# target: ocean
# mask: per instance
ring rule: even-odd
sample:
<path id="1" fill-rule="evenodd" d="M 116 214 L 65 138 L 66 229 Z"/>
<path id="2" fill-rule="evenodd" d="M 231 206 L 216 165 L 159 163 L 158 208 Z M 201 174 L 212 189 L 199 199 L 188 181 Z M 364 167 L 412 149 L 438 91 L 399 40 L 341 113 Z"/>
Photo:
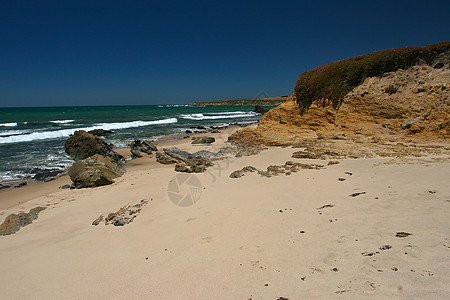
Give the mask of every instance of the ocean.
<path id="1" fill-rule="evenodd" d="M 152 105 L 150 106 L 54 107 L 24 108 L 0 108 L 0 182 L 19 179 L 39 179 L 39 172 L 48 171 L 61 172 L 74 162 L 65 152 L 64 145 L 69 136 L 77 130 L 87 130 L 100 129 L 113 130 L 112 134 L 101 138 L 117 147 L 126 147 L 135 139 L 147 139 L 154 140 L 162 136 L 180 134 L 191 128 L 201 126 L 226 126 L 233 123 L 254 123 L 260 119 L 261 115 L 253 112 L 254 107 L 216 106 L 203 107 L 183 105 Z"/>

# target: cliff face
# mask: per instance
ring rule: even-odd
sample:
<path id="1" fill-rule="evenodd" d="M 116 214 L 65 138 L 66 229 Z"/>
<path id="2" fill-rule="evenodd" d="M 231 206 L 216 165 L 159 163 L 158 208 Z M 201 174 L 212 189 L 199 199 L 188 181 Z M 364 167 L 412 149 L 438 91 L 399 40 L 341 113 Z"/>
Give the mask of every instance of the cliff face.
<path id="1" fill-rule="evenodd" d="M 352 88 L 337 104 L 333 99 L 325 98 L 314 98 L 308 105 L 307 109 L 303 105 L 306 99 L 299 99 L 298 88 L 286 102 L 271 110 L 264 115 L 256 129 L 245 129 L 230 137 L 230 141 L 260 143 L 271 145 L 292 145 L 303 139 L 334 138 L 350 137 L 354 135 L 376 136 L 385 137 L 391 140 L 398 140 L 406 138 L 416 138 L 444 140 L 450 138 L 450 47 L 446 47 L 447 43 L 439 43 L 441 51 L 436 52 L 434 57 L 427 52 L 428 61 L 417 59 L 415 65 L 408 68 L 384 73 L 380 76 L 366 77 L 362 83 Z M 321 89 L 333 92 L 330 87 L 321 87 Z M 327 69 L 322 67 L 322 72 Z"/>

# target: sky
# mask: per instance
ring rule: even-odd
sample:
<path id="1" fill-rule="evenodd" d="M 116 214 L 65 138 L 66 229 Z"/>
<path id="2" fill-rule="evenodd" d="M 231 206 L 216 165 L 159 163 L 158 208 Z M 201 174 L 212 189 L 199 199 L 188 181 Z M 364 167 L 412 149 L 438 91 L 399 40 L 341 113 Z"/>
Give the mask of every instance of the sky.
<path id="1" fill-rule="evenodd" d="M 450 40 L 450 1 L 318 1 L 142 1 L 90 1 L 0 0 L 0 107 L 107 105 L 140 105 L 190 103 L 195 101 L 246 98 L 253 98 L 260 95 L 275 96 L 292 94 L 296 80 L 301 73 L 323 64 L 380 50 L 408 46 L 422 46 Z"/>

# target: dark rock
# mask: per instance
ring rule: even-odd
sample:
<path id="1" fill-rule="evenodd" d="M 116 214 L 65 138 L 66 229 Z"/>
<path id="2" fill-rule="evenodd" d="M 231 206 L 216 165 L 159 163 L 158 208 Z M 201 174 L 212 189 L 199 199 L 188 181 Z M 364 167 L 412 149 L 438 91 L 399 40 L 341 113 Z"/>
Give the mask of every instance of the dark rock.
<path id="1" fill-rule="evenodd" d="M 27 182 L 22 182 L 14 186 L 14 188 L 19 188 L 23 186 L 26 186 L 27 184 Z"/>
<path id="2" fill-rule="evenodd" d="M 366 192 L 356 192 L 358 193 L 353 193 L 348 196 L 350 197 L 356 197 L 360 195 L 366 194 Z"/>
<path id="3" fill-rule="evenodd" d="M 99 137 L 82 130 L 75 132 L 65 143 L 65 152 L 75 160 L 80 160 L 85 159 L 96 154 L 103 156 L 111 157 L 114 162 L 118 164 L 124 164 L 125 160 L 123 156 L 112 150 L 112 147 L 100 138 Z"/>
<path id="4" fill-rule="evenodd" d="M 259 105 L 256 105 L 254 111 L 254 112 L 262 114 L 266 113 L 269 110 L 267 109 L 266 109 Z"/>
<path id="5" fill-rule="evenodd" d="M 206 168 L 213 165 L 212 161 L 206 156 L 212 157 L 214 154 L 210 152 L 200 152 L 192 154 L 188 152 L 180 150 L 176 146 L 171 148 L 163 148 L 164 153 L 158 152 L 156 156 L 158 162 L 165 164 L 177 163 L 177 166 L 175 167 L 175 171 L 187 172 L 192 173 L 196 173 L 205 172 Z"/>
<path id="6" fill-rule="evenodd" d="M 203 130 L 207 129 L 203 126 L 197 126 L 196 129 Z"/>
<path id="7" fill-rule="evenodd" d="M 54 168 L 52 169 L 40 169 L 36 168 L 32 170 L 31 173 L 34 173 L 33 179 L 39 181 L 46 181 L 44 182 L 50 181 L 54 179 L 59 175 L 63 174 L 64 172 L 63 170 Z"/>
<path id="8" fill-rule="evenodd" d="M 59 187 L 61 189 L 68 189 L 72 186 L 68 184 L 66 184 Z"/>
<path id="9" fill-rule="evenodd" d="M 192 130 L 186 130 L 185 133 L 190 134 L 192 133 Z"/>
<path id="10" fill-rule="evenodd" d="M 131 151 L 133 157 L 142 157 L 141 153 L 139 152 L 143 152 L 149 155 L 154 151 L 158 151 L 157 147 L 151 142 L 147 140 L 142 141 L 138 140 L 134 140 L 130 145 L 130 153 Z"/>
<path id="11" fill-rule="evenodd" d="M 93 129 L 95 130 L 91 130 L 87 132 L 96 136 L 106 136 L 113 133 L 114 132 L 110 130 L 98 129 Z"/>
<path id="12" fill-rule="evenodd" d="M 156 161 L 162 164 L 173 164 L 178 162 L 179 161 L 175 159 L 163 152 L 157 152 L 156 155 Z"/>
<path id="13" fill-rule="evenodd" d="M 391 124 L 390 122 L 384 122 L 382 125 L 382 127 L 387 128 L 388 128 L 392 125 Z"/>
<path id="14" fill-rule="evenodd" d="M 413 234 L 405 232 L 397 232 L 396 235 L 396 237 L 402 237 L 400 238 L 406 237 Z"/>
<path id="15" fill-rule="evenodd" d="M 10 185 L 6 185 L 0 184 L 0 190 L 7 188 L 8 188 L 12 187 Z"/>
<path id="16" fill-rule="evenodd" d="M 104 157 L 98 154 L 93 156 L 76 162 L 68 169 L 68 173 L 76 188 L 96 187 L 113 183 L 115 178 L 122 176 L 125 172 L 123 166 L 116 164 L 111 157 Z"/>
<path id="17" fill-rule="evenodd" d="M 192 143 L 193 144 L 210 144 L 215 142 L 215 138 L 211 137 L 194 137 Z"/>
<path id="18" fill-rule="evenodd" d="M 5 220 L 0 226 L 0 235 L 8 235 L 13 234 L 20 230 L 20 228 L 30 224 L 38 217 L 39 212 L 46 209 L 45 207 L 35 207 L 27 213 L 12 214 L 8 216 Z"/>

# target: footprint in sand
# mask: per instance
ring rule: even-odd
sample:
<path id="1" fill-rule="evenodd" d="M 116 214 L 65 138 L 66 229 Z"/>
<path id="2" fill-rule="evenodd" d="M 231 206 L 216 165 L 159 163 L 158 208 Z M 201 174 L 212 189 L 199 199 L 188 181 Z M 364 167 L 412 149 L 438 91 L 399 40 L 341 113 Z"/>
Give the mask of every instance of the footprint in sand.
<path id="1" fill-rule="evenodd" d="M 197 218 L 190 218 L 185 221 L 187 222 L 191 222 L 197 220 Z"/>
<path id="2" fill-rule="evenodd" d="M 202 240 L 202 242 L 207 243 L 211 243 L 214 239 L 214 237 L 212 236 L 206 236 L 208 237 L 203 237 Z"/>

